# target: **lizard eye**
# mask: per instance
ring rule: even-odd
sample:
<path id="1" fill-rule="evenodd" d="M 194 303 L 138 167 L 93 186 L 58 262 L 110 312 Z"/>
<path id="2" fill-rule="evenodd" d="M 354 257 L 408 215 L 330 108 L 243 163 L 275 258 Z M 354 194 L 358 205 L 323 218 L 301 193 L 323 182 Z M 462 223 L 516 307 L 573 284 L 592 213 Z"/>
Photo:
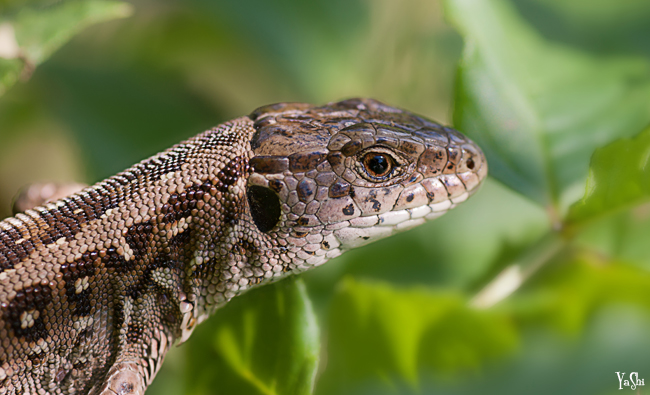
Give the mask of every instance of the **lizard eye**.
<path id="1" fill-rule="evenodd" d="M 388 155 L 384 153 L 370 152 L 363 155 L 362 161 L 364 169 L 369 176 L 374 179 L 383 179 L 387 177 L 392 172 L 394 165 L 392 158 Z"/>

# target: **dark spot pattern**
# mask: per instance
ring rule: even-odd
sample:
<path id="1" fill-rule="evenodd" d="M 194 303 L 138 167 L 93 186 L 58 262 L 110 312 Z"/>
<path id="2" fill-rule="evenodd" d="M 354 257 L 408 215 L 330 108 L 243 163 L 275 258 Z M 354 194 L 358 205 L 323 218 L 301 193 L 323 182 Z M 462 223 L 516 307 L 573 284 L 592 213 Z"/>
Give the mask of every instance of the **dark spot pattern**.
<path id="1" fill-rule="evenodd" d="M 91 312 L 91 298 L 93 278 L 96 272 L 96 268 L 94 267 L 94 263 L 98 258 L 99 254 L 95 251 L 91 253 L 85 252 L 80 259 L 69 263 L 62 264 L 60 268 L 65 284 L 65 294 L 75 316 L 88 316 Z M 84 280 L 86 285 L 84 286 Z"/>
<path id="2" fill-rule="evenodd" d="M 0 230 L 0 270 L 10 269 L 27 257 L 25 249 L 21 246 L 16 244 L 16 241 L 20 239 L 20 236 L 12 225 L 7 225 L 7 229 Z"/>
<path id="3" fill-rule="evenodd" d="M 305 202 L 309 201 L 311 197 L 315 194 L 316 189 L 316 185 L 315 181 L 309 178 L 305 178 L 297 185 L 297 193 L 300 200 L 301 201 Z"/>
<path id="4" fill-rule="evenodd" d="M 17 291 L 15 297 L 8 303 L 2 303 L 4 321 L 8 322 L 13 331 L 14 336 L 23 338 L 27 341 L 34 341 L 47 336 L 45 317 L 45 309 L 52 299 L 52 290 L 45 280 L 39 284 L 26 287 L 21 290 Z"/>
<path id="5" fill-rule="evenodd" d="M 347 196 L 349 195 L 351 187 L 349 183 L 341 181 L 339 181 L 331 186 L 329 189 L 329 197 L 333 198 L 337 198 Z"/>
<path id="6" fill-rule="evenodd" d="M 167 202 L 160 207 L 160 211 L 164 216 L 161 223 L 174 223 L 182 218 L 186 218 L 190 216 L 192 210 L 196 207 L 197 201 L 203 198 L 206 193 L 216 194 L 216 189 L 211 182 L 207 181 L 199 186 L 193 186 L 189 188 L 181 194 L 172 194 Z M 132 248 L 130 241 L 138 248 L 143 243 L 145 243 L 144 239 L 147 238 L 147 233 L 151 231 L 153 224 L 148 225 L 144 225 L 144 228 L 139 228 L 143 225 L 138 225 L 137 231 L 135 228 L 133 234 L 127 233 L 127 241 Z"/>
<path id="7" fill-rule="evenodd" d="M 187 163 L 187 158 L 191 149 L 188 147 L 179 146 L 176 150 L 169 152 L 164 155 L 158 156 L 142 162 L 134 167 L 127 178 L 132 181 L 142 175 L 147 174 L 151 174 L 151 180 L 158 180 L 163 174 L 167 174 L 171 172 L 176 172 L 181 170 L 183 164 Z M 133 171 L 135 169 L 137 173 Z"/>
<path id="8" fill-rule="evenodd" d="M 342 209 L 342 211 L 344 215 L 353 215 L 354 213 L 354 208 L 353 204 L 350 204 L 346 206 Z"/>
<path id="9" fill-rule="evenodd" d="M 237 156 L 226 164 L 226 165 L 217 175 L 218 181 L 216 186 L 218 190 L 224 192 L 230 186 L 235 184 L 239 178 L 248 173 L 250 169 L 247 159 Z"/>
<path id="10" fill-rule="evenodd" d="M 142 260 L 150 247 L 153 225 L 147 223 L 143 224 L 139 224 L 130 226 L 126 232 L 125 239 L 133 253 L 133 259 L 137 261 Z M 167 206 L 165 214 L 169 214 L 171 205 L 167 204 Z"/>
<path id="11" fill-rule="evenodd" d="M 105 268 L 113 269 L 117 273 L 122 273 L 128 271 L 133 265 L 132 261 L 126 261 L 125 257 L 117 252 L 116 248 L 112 247 L 105 250 L 99 251 L 99 256 Z"/>

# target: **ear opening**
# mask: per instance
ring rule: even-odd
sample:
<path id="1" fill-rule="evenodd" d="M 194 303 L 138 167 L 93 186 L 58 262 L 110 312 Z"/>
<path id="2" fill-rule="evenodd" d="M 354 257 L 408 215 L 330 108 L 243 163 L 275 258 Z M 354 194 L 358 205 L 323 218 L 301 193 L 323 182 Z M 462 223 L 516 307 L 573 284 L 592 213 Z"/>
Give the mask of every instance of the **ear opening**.
<path id="1" fill-rule="evenodd" d="M 278 195 L 273 191 L 271 189 L 254 185 L 247 188 L 247 197 L 253 220 L 259 230 L 264 233 L 271 231 L 277 224 L 280 218 L 281 212 L 281 207 Z"/>

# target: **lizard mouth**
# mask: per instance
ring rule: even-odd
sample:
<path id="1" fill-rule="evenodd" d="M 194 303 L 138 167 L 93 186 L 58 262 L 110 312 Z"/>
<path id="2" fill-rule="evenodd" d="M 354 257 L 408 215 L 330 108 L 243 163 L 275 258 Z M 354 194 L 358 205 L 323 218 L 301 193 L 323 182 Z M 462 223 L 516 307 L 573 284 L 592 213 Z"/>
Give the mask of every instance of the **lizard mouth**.
<path id="1" fill-rule="evenodd" d="M 427 193 L 427 202 L 416 206 L 389 211 L 381 214 L 361 216 L 348 221 L 349 225 L 333 232 L 341 251 L 365 245 L 375 241 L 412 228 L 439 217 L 466 200 L 478 190 L 481 183 L 487 175 L 487 165 L 485 161 L 481 168 L 476 171 L 477 182 L 466 186 L 462 181 L 463 177 L 468 179 L 469 175 L 447 176 L 437 177 L 423 180 L 420 184 L 426 190 L 431 190 L 436 186 L 446 192 L 446 197 L 439 199 L 440 194 Z M 463 187 L 447 187 L 447 184 L 456 186 L 458 182 Z M 456 183 L 451 182 L 455 176 Z"/>

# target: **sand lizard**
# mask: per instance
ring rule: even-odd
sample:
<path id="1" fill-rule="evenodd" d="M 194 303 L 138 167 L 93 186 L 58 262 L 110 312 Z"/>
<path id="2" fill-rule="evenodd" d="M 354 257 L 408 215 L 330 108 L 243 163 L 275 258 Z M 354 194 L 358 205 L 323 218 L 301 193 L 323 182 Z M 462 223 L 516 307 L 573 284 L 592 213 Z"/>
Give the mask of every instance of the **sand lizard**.
<path id="1" fill-rule="evenodd" d="M 411 113 L 368 99 L 352 99 L 319 107 L 295 102 L 263 106 L 248 116 L 229 121 L 150 158 L 117 175 L 60 200 L 43 204 L 0 222 L 0 394 L 143 394 L 158 370 L 171 343 L 186 341 L 195 326 L 232 298 L 253 287 L 316 267 L 348 250 L 440 216 L 473 193 L 487 175 L 487 162 L 479 147 L 458 132 Z"/>

